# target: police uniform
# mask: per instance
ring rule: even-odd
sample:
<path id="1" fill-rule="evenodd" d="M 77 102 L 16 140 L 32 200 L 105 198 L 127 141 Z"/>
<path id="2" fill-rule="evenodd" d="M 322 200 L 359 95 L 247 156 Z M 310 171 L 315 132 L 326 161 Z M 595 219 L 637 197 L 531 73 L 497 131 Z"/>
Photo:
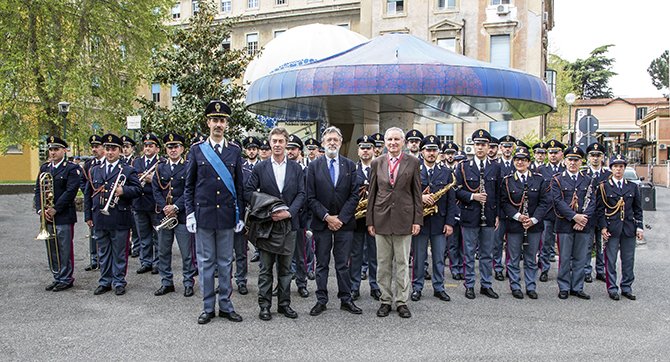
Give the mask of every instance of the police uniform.
<path id="1" fill-rule="evenodd" d="M 166 215 L 163 211 L 166 205 L 172 205 L 176 207 L 176 215 L 177 225 L 172 228 L 163 227 L 158 232 L 158 247 L 159 257 L 158 268 L 161 279 L 161 287 L 153 294 L 159 296 L 175 290 L 174 286 L 172 268 L 172 248 L 175 237 L 181 254 L 184 296 L 189 297 L 193 295 L 194 279 L 196 272 L 194 260 L 194 241 L 186 227 L 186 221 L 184 195 L 184 190 L 186 175 L 186 167 L 184 159 L 180 158 L 176 163 L 169 159 L 164 162 L 159 163 L 154 174 L 152 182 L 153 186 L 152 190 L 156 204 L 156 208 L 159 212 L 159 218 L 163 221 Z M 184 146 L 184 137 L 170 131 L 163 138 L 163 144 L 167 147 L 174 145 Z"/>
<path id="2" fill-rule="evenodd" d="M 132 221 L 131 232 L 131 257 L 135 258 L 139 256 L 140 244 L 139 234 L 137 228 L 134 217 Z M 127 135 L 122 135 L 121 139 L 124 145 L 125 146 L 130 145 L 134 151 L 136 144 L 134 139 Z M 133 152 L 133 155 L 129 156 L 121 155 L 121 161 L 128 165 L 133 166 L 134 161 L 136 157 Z"/>
<path id="3" fill-rule="evenodd" d="M 77 218 L 75 204 L 75 200 L 80 184 L 81 167 L 67 160 L 67 156 L 65 155 L 57 164 L 52 161 L 43 164 L 40 168 L 35 188 L 35 207 L 39 215 L 42 211 L 40 177 L 44 174 L 50 174 L 52 181 L 52 206 L 55 211 L 52 222 L 47 221 L 45 215 L 46 228 L 49 232 L 49 238 L 45 240 L 47 247 L 48 258 L 54 281 L 46 290 L 61 291 L 72 287 L 74 280 L 73 274 L 74 268 L 73 231 Z M 67 149 L 68 145 L 65 141 L 55 136 L 47 138 L 48 148 L 60 148 Z"/>
<path id="4" fill-rule="evenodd" d="M 320 143 L 317 139 L 313 138 L 308 138 L 304 143 L 305 147 L 309 150 L 319 149 Z M 308 164 L 316 159 L 316 157 L 313 159 L 308 158 L 310 157 L 305 157 L 305 163 L 307 166 Z"/>
<path id="5" fill-rule="evenodd" d="M 413 129 L 409 131 L 408 131 L 405 136 L 406 142 L 418 142 L 420 143 L 424 138 L 424 136 L 419 130 Z M 411 155 L 420 159 L 421 159 L 422 156 L 420 147 L 419 150 L 415 153 L 411 152 L 408 147 L 408 154 L 412 154 Z"/>
<path id="6" fill-rule="evenodd" d="M 632 300 L 637 299 L 632 290 L 632 284 L 634 280 L 634 265 L 636 241 L 636 235 L 642 236 L 643 228 L 643 213 L 639 186 L 622 178 L 618 180 L 611 176 L 606 180 L 601 182 L 598 188 L 598 202 L 599 216 L 598 225 L 600 229 L 606 229 L 610 236 L 604 243 L 604 251 L 606 267 L 606 284 L 609 297 L 615 300 L 619 299 L 618 292 L 621 291 L 621 295 Z M 621 154 L 612 156 L 609 163 L 610 168 L 614 165 L 619 164 L 628 165 L 625 159 Z M 620 253 L 622 275 L 620 285 L 617 287 L 617 257 Z"/>
<path id="7" fill-rule="evenodd" d="M 371 135 L 370 136 L 374 142 L 375 152 L 375 157 L 377 157 L 383 153 L 383 150 L 385 146 L 384 135 L 380 133 L 375 133 Z"/>
<path id="8" fill-rule="evenodd" d="M 235 249 L 236 269 L 235 278 L 241 295 L 249 292 L 246 286 L 246 276 L 248 269 L 247 255 L 248 251 L 248 243 L 246 237 L 243 242 L 235 233 Z M 269 150 L 269 146 L 266 139 L 262 141 L 254 136 L 249 136 L 243 140 L 244 149 L 255 147 L 261 149 L 262 145 L 267 145 Z M 252 163 L 247 159 L 244 160 L 243 167 L 243 175 L 244 183 L 245 185 L 250 176 L 254 167 L 260 162 L 260 155 L 257 155 L 256 161 Z M 260 257 L 259 251 L 256 248 L 250 261 L 255 262 L 259 261 Z"/>
<path id="9" fill-rule="evenodd" d="M 507 261 L 506 265 L 511 289 L 514 297 L 522 300 L 520 260 L 523 255 L 524 267 L 524 281 L 526 292 L 531 299 L 536 299 L 537 258 L 543 226 L 543 220 L 551 202 L 547 189 L 546 182 L 541 175 L 527 170 L 523 173 L 517 171 L 505 177 L 502 183 L 502 191 L 501 208 L 507 223 L 507 246 L 506 251 Z M 530 155 L 527 148 L 518 146 L 513 159 L 525 159 L 530 161 Z M 533 224 L 530 228 L 525 229 L 520 219 L 523 216 L 531 217 Z"/>
<path id="10" fill-rule="evenodd" d="M 132 218 L 131 207 L 131 201 L 140 195 L 141 189 L 136 170 L 117 159 L 113 164 L 107 160 L 101 165 L 92 167 L 90 171 L 90 181 L 87 185 L 84 198 L 85 206 L 85 220 L 93 222 L 100 255 L 100 274 L 99 285 L 94 294 L 102 294 L 114 288 L 117 296 L 125 294 L 128 248 L 128 244 Z M 110 198 L 115 199 L 115 190 L 114 186 L 119 177 L 125 177 L 125 183 L 122 188 L 124 193 L 118 197 L 118 203 L 113 207 L 108 208 L 108 216 L 103 211 Z M 111 146 L 122 147 L 122 141 L 117 135 L 107 134 L 102 137 L 105 146 Z"/>
<path id="11" fill-rule="evenodd" d="M 89 256 L 90 264 L 84 268 L 87 271 L 99 269 L 99 258 L 98 245 L 95 236 L 95 224 L 93 227 L 89 227 Z M 85 161 L 83 168 L 84 171 L 80 183 L 80 187 L 83 193 L 90 179 L 90 171 L 93 166 L 99 166 L 105 162 L 105 157 L 98 158 L 100 159 L 92 158 Z M 89 144 L 92 146 L 102 145 L 102 138 L 98 135 L 91 135 L 89 138 Z"/>
<path id="12" fill-rule="evenodd" d="M 596 279 L 605 281 L 605 266 L 604 257 L 602 249 L 602 240 L 601 229 L 597 224 L 594 233 L 594 243 L 589 244 L 588 254 L 591 255 L 595 244 L 595 249 Z M 601 166 L 599 169 L 595 169 L 589 164 L 587 168 L 584 172 L 587 176 L 592 178 L 593 185 L 595 187 L 604 181 L 608 180 L 612 173 L 610 170 L 608 170 Z M 588 154 L 597 153 L 604 154 L 605 148 L 602 144 L 595 142 L 587 147 L 586 152 Z M 590 259 L 585 268 L 585 282 L 591 282 L 593 268 Z"/>
<path id="13" fill-rule="evenodd" d="M 546 154 L 546 147 L 544 142 L 540 141 L 532 146 L 532 151 L 533 149 L 534 154 L 543 153 L 541 154 Z M 540 167 L 544 165 L 544 163 L 538 163 L 537 161 L 533 160 L 532 159 L 530 166 L 529 165 L 529 170 L 534 173 L 539 173 L 540 171 Z"/>
<path id="14" fill-rule="evenodd" d="M 449 259 L 449 269 L 454 280 L 463 280 L 463 243 L 460 225 L 460 208 L 457 200 L 455 200 L 455 211 L 453 233 L 447 237 L 447 246 L 445 260 Z M 443 144 L 442 150 L 444 154 L 452 152 L 454 153 L 454 161 L 452 165 L 449 164 L 445 161 L 442 166 L 447 169 L 455 175 L 459 162 L 456 157 L 459 153 L 459 145 L 450 141 Z"/>
<path id="15" fill-rule="evenodd" d="M 542 237 L 542 243 L 539 261 L 540 259 L 541 274 L 539 279 L 542 283 L 548 281 L 548 274 L 552 261 L 554 261 L 555 253 L 554 245 L 556 244 L 556 236 L 554 224 L 555 222 L 555 214 L 552 203 L 551 207 L 548 211 L 544 221 L 544 229 Z M 539 172 L 543 177 L 549 186 L 554 175 L 561 173 L 566 169 L 562 163 L 554 164 L 550 162 L 539 167 Z M 548 152 L 563 152 L 566 146 L 556 140 L 551 139 L 546 144 Z M 546 192 L 550 192 L 549 187 Z"/>
<path id="16" fill-rule="evenodd" d="M 294 251 L 291 266 L 291 271 L 295 278 L 296 287 L 300 296 L 304 298 L 308 298 L 309 294 L 307 288 L 307 273 L 308 267 L 314 258 L 314 250 L 312 247 L 312 239 L 308 240 L 306 233 L 310 225 L 311 212 L 306 202 L 301 208 L 298 215 L 299 221 L 299 228 L 296 232 L 296 238 Z M 291 134 L 288 139 L 286 148 L 291 147 L 299 149 L 301 153 L 304 146 L 302 141 L 298 135 Z M 307 167 L 304 159 L 299 161 L 294 159 L 301 166 L 303 173 L 303 177 L 306 182 L 307 175 Z"/>
<path id="17" fill-rule="evenodd" d="M 463 161 L 457 168 L 456 175 L 459 188 L 456 195 L 460 203 L 461 224 L 464 243 L 464 274 L 466 292 L 465 294 L 468 299 L 474 299 L 475 271 L 475 253 L 479 247 L 479 266 L 481 285 L 480 293 L 494 299 L 499 297 L 492 289 L 492 256 L 494 240 L 494 228 L 498 215 L 500 178 L 500 165 L 496 162 L 486 159 L 481 160 L 476 157 L 469 162 Z M 475 143 L 489 143 L 492 138 L 486 130 L 481 129 L 474 132 L 472 138 Z M 475 193 L 480 193 L 481 180 L 483 180 L 487 197 L 484 205 L 473 198 Z M 484 207 L 485 220 L 482 219 L 482 207 Z"/>
<path id="18" fill-rule="evenodd" d="M 495 275 L 495 279 L 500 281 L 504 280 L 504 270 L 505 264 L 502 258 L 503 250 L 505 247 L 505 243 L 507 231 L 507 220 L 504 215 L 504 211 L 501 207 L 499 210 L 499 223 L 494 232 L 495 242 L 493 252 L 493 268 Z M 503 157 L 497 159 L 498 163 L 499 161 L 501 172 L 501 179 L 512 174 L 516 171 L 512 156 L 508 160 Z M 501 147 L 508 147 L 513 148 L 517 140 L 514 136 L 506 135 L 499 139 L 499 143 Z"/>
<path id="19" fill-rule="evenodd" d="M 133 148 L 133 152 L 135 150 L 136 145 L 136 141 L 131 137 L 127 135 L 122 135 L 121 137 L 122 143 L 123 141 L 124 146 L 129 145 Z M 130 156 L 128 156 L 122 155 L 120 160 L 127 164 L 132 166 L 134 161 L 136 157 L 134 153 Z"/>

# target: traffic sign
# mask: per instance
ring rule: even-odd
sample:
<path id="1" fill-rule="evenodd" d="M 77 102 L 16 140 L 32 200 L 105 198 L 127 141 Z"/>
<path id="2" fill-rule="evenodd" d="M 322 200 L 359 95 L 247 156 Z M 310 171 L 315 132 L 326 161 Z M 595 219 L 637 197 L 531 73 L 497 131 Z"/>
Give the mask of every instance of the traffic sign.
<path id="1" fill-rule="evenodd" d="M 135 116 L 127 116 L 126 120 L 127 122 L 127 127 L 125 127 L 129 130 L 137 130 L 141 129 L 141 118 L 140 114 Z"/>
<path id="2" fill-rule="evenodd" d="M 583 133 L 588 134 L 595 132 L 598 128 L 599 126 L 599 122 L 597 118 L 595 116 L 591 115 L 586 115 L 582 117 L 581 117 L 578 122 L 578 126 L 579 130 Z"/>

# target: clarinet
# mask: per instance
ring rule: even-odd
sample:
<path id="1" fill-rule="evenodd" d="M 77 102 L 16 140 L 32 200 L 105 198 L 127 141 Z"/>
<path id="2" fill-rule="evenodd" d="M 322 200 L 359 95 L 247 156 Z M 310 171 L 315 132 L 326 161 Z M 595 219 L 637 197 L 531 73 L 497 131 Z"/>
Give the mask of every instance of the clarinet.
<path id="1" fill-rule="evenodd" d="M 480 227 L 484 227 L 487 226 L 487 219 L 485 215 L 485 202 L 481 202 L 481 210 L 480 223 Z M 486 193 L 485 187 L 484 170 L 483 168 L 480 168 L 480 182 L 479 193 Z"/>
<path id="2" fill-rule="evenodd" d="M 584 198 L 584 202 L 582 208 L 582 212 L 585 212 L 590 203 L 593 191 L 593 183 L 595 179 L 595 172 L 590 182 L 586 193 Z"/>
<path id="3" fill-rule="evenodd" d="M 525 216 L 529 216 L 528 213 L 529 202 L 527 192 L 528 194 L 528 188 L 527 181 L 524 185 L 523 193 L 522 206 L 521 214 Z M 528 240 L 528 229 L 524 228 L 523 239 L 523 245 L 521 246 L 525 247 L 529 245 Z"/>

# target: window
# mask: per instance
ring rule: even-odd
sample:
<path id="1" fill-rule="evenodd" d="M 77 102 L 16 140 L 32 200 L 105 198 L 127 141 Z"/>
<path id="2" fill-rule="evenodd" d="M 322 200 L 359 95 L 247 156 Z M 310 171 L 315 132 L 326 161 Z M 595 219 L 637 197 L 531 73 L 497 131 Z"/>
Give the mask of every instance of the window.
<path id="1" fill-rule="evenodd" d="M 232 11 L 232 0 L 221 0 L 221 12 L 224 13 L 231 13 Z"/>
<path id="2" fill-rule="evenodd" d="M 437 4 L 438 10 L 442 10 L 455 9 L 456 7 L 456 0 L 437 0 Z"/>
<path id="3" fill-rule="evenodd" d="M 176 98 L 179 94 L 178 86 L 176 84 L 172 84 L 171 87 L 171 98 L 172 102 L 174 102 Z"/>
<path id="4" fill-rule="evenodd" d="M 646 116 L 647 112 L 647 107 L 637 107 L 636 112 L 636 120 L 638 120 L 642 119 Z"/>
<path id="5" fill-rule="evenodd" d="M 282 34 L 286 32 L 286 30 L 276 30 L 274 31 L 273 32 L 273 37 L 276 38 Z"/>
<path id="6" fill-rule="evenodd" d="M 498 122 L 489 122 L 489 131 L 492 137 L 500 138 L 505 135 L 508 134 L 508 121 L 502 121 Z"/>
<path id="7" fill-rule="evenodd" d="M 127 54 L 127 50 L 125 45 L 123 44 L 122 43 L 119 47 L 120 56 L 122 61 L 125 61 Z"/>
<path id="8" fill-rule="evenodd" d="M 545 72 L 545 80 L 551 91 L 554 96 L 556 95 L 556 71 L 551 69 L 547 69 Z"/>
<path id="9" fill-rule="evenodd" d="M 491 5 L 510 4 L 510 0 L 491 0 Z"/>
<path id="10" fill-rule="evenodd" d="M 21 145 L 16 144 L 14 145 L 9 145 L 5 153 L 8 154 L 23 154 L 22 147 Z"/>
<path id="11" fill-rule="evenodd" d="M 175 3 L 177 4 L 173 5 L 172 10 L 171 8 L 172 19 L 175 20 L 180 18 L 180 11 L 181 7 L 180 3 Z"/>
<path id="12" fill-rule="evenodd" d="M 404 10 L 404 1 L 402 0 L 387 0 L 387 14 L 389 15 L 402 14 Z"/>
<path id="13" fill-rule="evenodd" d="M 451 51 L 456 53 L 456 43 L 455 38 L 438 38 L 437 41 L 437 46 Z"/>
<path id="14" fill-rule="evenodd" d="M 231 49 L 231 43 L 230 38 L 226 38 L 228 39 L 224 39 L 222 43 L 222 49 L 225 51 L 227 51 Z"/>
<path id="15" fill-rule="evenodd" d="M 246 35 L 247 50 L 247 54 L 251 56 L 254 56 L 258 50 L 258 33 L 252 33 Z"/>
<path id="16" fill-rule="evenodd" d="M 288 2 L 288 0 L 275 0 L 275 4 L 278 5 L 286 5 Z"/>
<path id="17" fill-rule="evenodd" d="M 255 9 L 259 7 L 259 1 L 257 0 L 247 0 L 247 8 L 250 9 Z"/>
<path id="18" fill-rule="evenodd" d="M 151 88 L 152 90 L 152 100 L 157 103 L 160 102 L 160 84 L 156 83 L 153 83 Z"/>
<path id="19" fill-rule="evenodd" d="M 490 63 L 497 66 L 504 67 L 510 67 L 510 35 L 495 35 L 491 36 L 490 43 Z"/>
<path id="20" fill-rule="evenodd" d="M 438 124 L 440 123 L 436 124 L 436 129 L 435 133 L 438 137 L 441 142 L 444 143 L 455 140 L 454 139 L 454 124 Z"/>
<path id="21" fill-rule="evenodd" d="M 192 3 L 192 14 L 195 15 L 198 13 L 199 9 L 199 0 L 193 0 Z"/>

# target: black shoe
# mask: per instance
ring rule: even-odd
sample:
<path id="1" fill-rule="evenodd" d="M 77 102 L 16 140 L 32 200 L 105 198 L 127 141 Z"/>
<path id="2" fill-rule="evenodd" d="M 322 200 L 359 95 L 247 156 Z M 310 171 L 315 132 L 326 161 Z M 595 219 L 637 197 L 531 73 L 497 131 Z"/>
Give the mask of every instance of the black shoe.
<path id="1" fill-rule="evenodd" d="M 378 317 L 387 317 L 390 313 L 391 309 L 391 305 L 389 304 L 381 304 L 381 305 L 377 311 L 376 314 Z"/>
<path id="2" fill-rule="evenodd" d="M 69 289 L 73 287 L 73 283 L 65 284 L 60 283 L 53 288 L 53 292 L 58 292 L 63 291 Z"/>
<path id="3" fill-rule="evenodd" d="M 586 274 L 584 280 L 584 282 L 588 283 L 592 283 L 593 282 L 592 275 L 590 274 Z"/>
<path id="4" fill-rule="evenodd" d="M 449 295 L 444 291 L 440 291 L 438 292 L 434 292 L 434 296 L 443 301 L 449 301 L 451 300 Z"/>
<path id="5" fill-rule="evenodd" d="M 324 312 L 327 308 L 325 304 L 319 303 L 317 302 L 314 306 L 309 312 L 310 316 L 317 316 Z"/>
<path id="6" fill-rule="evenodd" d="M 259 315 L 259 319 L 266 321 L 268 321 L 272 319 L 272 316 L 269 307 L 261 307 L 260 310 Z"/>
<path id="7" fill-rule="evenodd" d="M 60 283 L 53 281 L 55 282 L 53 282 L 49 285 L 45 287 L 45 291 L 51 291 Z"/>
<path id="8" fill-rule="evenodd" d="M 606 275 L 600 273 L 596 274 L 596 280 L 599 280 L 605 282 L 606 280 L 605 276 Z"/>
<path id="9" fill-rule="evenodd" d="M 209 313 L 205 312 L 202 312 L 197 321 L 199 325 L 200 324 L 206 324 L 210 322 L 215 316 L 215 313 L 213 312 Z"/>
<path id="10" fill-rule="evenodd" d="M 629 292 L 622 292 L 621 295 L 626 298 L 630 300 L 636 300 L 636 296 L 633 294 Z"/>
<path id="11" fill-rule="evenodd" d="M 151 274 L 155 275 L 159 273 L 158 267 L 153 267 L 151 271 Z"/>
<path id="12" fill-rule="evenodd" d="M 372 289 L 370 292 L 370 296 L 378 302 L 381 296 L 381 291 L 378 289 Z"/>
<path id="13" fill-rule="evenodd" d="M 495 279 L 499 281 L 503 281 L 505 280 L 504 276 L 502 272 L 495 272 Z"/>
<path id="14" fill-rule="evenodd" d="M 425 271 L 425 274 L 424 279 L 426 280 L 430 280 L 432 279 L 431 274 L 427 271 Z M 411 314 L 410 315 L 411 317 Z"/>
<path id="15" fill-rule="evenodd" d="M 361 280 L 367 280 L 368 276 L 367 273 L 363 272 L 361 274 Z"/>
<path id="16" fill-rule="evenodd" d="M 185 287 L 184 292 L 184 297 L 192 297 L 194 295 L 194 291 L 193 287 Z"/>
<path id="17" fill-rule="evenodd" d="M 272 296 L 278 296 L 278 286 L 277 286 L 273 289 L 272 294 Z"/>
<path id="18" fill-rule="evenodd" d="M 524 299 L 524 296 L 521 290 L 520 290 L 517 289 L 512 291 L 512 296 L 517 299 Z"/>
<path id="19" fill-rule="evenodd" d="M 609 298 L 613 300 L 618 301 L 620 300 L 620 297 L 618 293 L 614 292 L 610 292 L 609 294 Z"/>
<path id="20" fill-rule="evenodd" d="M 348 302 L 342 302 L 340 308 L 341 309 L 353 314 L 362 314 L 362 309 L 357 306 L 352 301 Z"/>
<path id="21" fill-rule="evenodd" d="M 94 292 L 94 295 L 100 295 L 112 290 L 111 286 L 103 286 L 101 285 L 96 288 Z"/>
<path id="22" fill-rule="evenodd" d="M 409 318 L 411 317 L 411 313 L 409 309 L 406 305 L 401 305 L 397 307 L 397 312 L 398 312 L 400 317 L 403 318 Z"/>
<path id="23" fill-rule="evenodd" d="M 139 252 L 137 251 L 135 251 L 131 253 L 131 257 L 134 258 L 140 257 L 139 256 Z"/>
<path id="24" fill-rule="evenodd" d="M 481 289 L 480 287 L 480 294 L 481 294 L 493 299 L 497 299 L 499 298 L 498 294 L 494 292 L 495 291 L 491 288 L 486 288 L 482 287 Z"/>
<path id="25" fill-rule="evenodd" d="M 307 289 L 308 288 L 302 287 L 300 288 L 298 288 L 298 295 L 299 293 L 300 297 L 305 298 L 309 297 L 309 293 Z"/>
<path id="26" fill-rule="evenodd" d="M 564 299 L 563 300 L 568 298 L 568 291 L 560 291 L 558 295 L 559 300 L 560 299 Z"/>
<path id="27" fill-rule="evenodd" d="M 115 295 L 120 296 L 125 294 L 126 292 L 126 288 L 123 286 L 117 286 L 115 289 Z"/>
<path id="28" fill-rule="evenodd" d="M 570 291 L 570 295 L 575 296 L 576 296 L 581 299 L 588 300 L 590 299 L 590 296 L 582 291 Z"/>
<path id="29" fill-rule="evenodd" d="M 351 294 L 352 300 L 356 301 L 357 300 L 360 298 L 360 292 L 357 290 L 355 290 L 351 292 Z"/>
<path id="30" fill-rule="evenodd" d="M 547 282 L 548 280 L 548 273 L 546 272 L 542 272 L 539 278 L 539 281 L 542 282 Z"/>
<path id="31" fill-rule="evenodd" d="M 469 299 L 475 299 L 475 297 L 476 297 L 474 292 L 474 288 L 466 288 L 465 295 L 466 298 Z"/>
<path id="32" fill-rule="evenodd" d="M 411 300 L 414 301 L 419 301 L 421 298 L 421 291 L 413 291 L 411 294 Z"/>
<path id="33" fill-rule="evenodd" d="M 315 273 L 312 271 L 311 271 L 307 273 L 307 278 L 310 280 L 315 280 Z"/>
<path id="34" fill-rule="evenodd" d="M 260 259 L 260 255 L 256 253 L 255 252 L 250 260 L 250 262 L 258 262 Z"/>
<path id="35" fill-rule="evenodd" d="M 240 295 L 247 295 L 249 293 L 248 289 L 245 284 L 242 284 L 238 285 L 238 291 Z"/>
<path id="36" fill-rule="evenodd" d="M 175 292 L 175 288 L 174 285 L 169 285 L 167 286 L 162 286 L 157 290 L 154 293 L 155 296 L 161 296 L 167 294 L 171 292 Z"/>
<path id="37" fill-rule="evenodd" d="M 86 271 L 98 270 L 99 268 L 100 267 L 96 264 L 92 264 L 87 266 L 83 269 Z"/>
<path id="38" fill-rule="evenodd" d="M 219 317 L 224 318 L 230 321 L 235 322 L 242 322 L 243 318 L 238 314 L 234 311 L 228 312 L 226 312 L 219 310 Z"/>
<path id="39" fill-rule="evenodd" d="M 143 274 L 152 271 L 152 267 L 148 265 L 143 265 L 145 266 L 141 266 L 136 272 L 138 274 Z"/>
<path id="40" fill-rule="evenodd" d="M 526 292 L 528 293 L 526 293 L 530 299 L 538 299 L 538 295 L 536 291 L 532 290 L 528 291 Z"/>
<path id="41" fill-rule="evenodd" d="M 296 319 L 298 316 L 297 312 L 296 312 L 289 306 L 281 307 L 281 306 L 277 308 L 277 312 L 280 314 L 282 314 L 286 317 L 292 319 Z"/>

